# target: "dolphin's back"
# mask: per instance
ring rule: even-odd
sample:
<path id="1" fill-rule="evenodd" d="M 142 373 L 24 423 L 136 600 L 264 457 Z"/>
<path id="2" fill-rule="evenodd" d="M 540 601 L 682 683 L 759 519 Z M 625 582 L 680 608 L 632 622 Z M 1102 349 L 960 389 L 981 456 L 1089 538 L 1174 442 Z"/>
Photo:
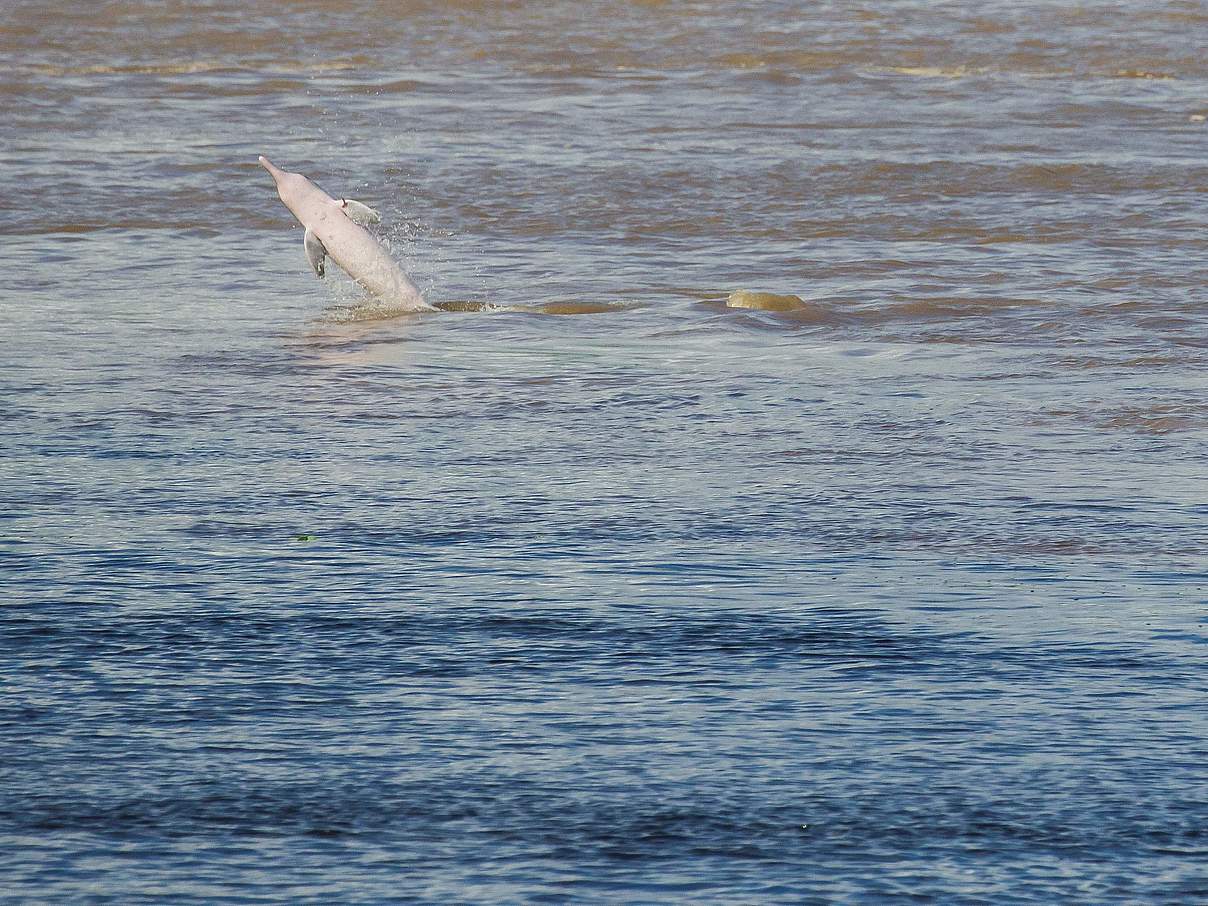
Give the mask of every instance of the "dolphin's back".
<path id="1" fill-rule="evenodd" d="M 407 304 L 411 307 L 427 307 L 420 293 L 382 246 L 365 228 L 351 221 L 333 200 L 327 210 L 320 213 L 314 223 L 306 224 L 323 243 L 330 258 L 370 293 L 394 304 Z"/>

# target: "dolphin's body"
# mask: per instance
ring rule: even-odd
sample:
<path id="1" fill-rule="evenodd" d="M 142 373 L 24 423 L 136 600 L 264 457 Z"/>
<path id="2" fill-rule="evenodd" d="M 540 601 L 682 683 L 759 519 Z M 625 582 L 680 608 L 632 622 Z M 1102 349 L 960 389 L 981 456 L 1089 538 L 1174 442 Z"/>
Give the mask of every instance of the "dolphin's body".
<path id="1" fill-rule="evenodd" d="M 322 278 L 325 271 L 325 259 L 330 257 L 358 284 L 390 307 L 408 311 L 435 310 L 363 224 L 381 220 L 376 213 L 359 202 L 332 198 L 302 175 L 281 170 L 262 155 L 257 161 L 273 176 L 280 199 L 305 229 L 304 245 L 307 256 L 316 273 Z"/>

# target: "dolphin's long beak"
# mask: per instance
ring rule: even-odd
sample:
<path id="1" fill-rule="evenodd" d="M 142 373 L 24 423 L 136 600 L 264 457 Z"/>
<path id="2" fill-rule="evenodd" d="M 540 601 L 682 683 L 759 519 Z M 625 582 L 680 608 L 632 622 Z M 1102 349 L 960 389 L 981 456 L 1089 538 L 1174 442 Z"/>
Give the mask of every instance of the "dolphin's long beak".
<path id="1" fill-rule="evenodd" d="M 262 155 L 257 158 L 259 164 L 271 174 L 275 180 L 280 176 L 285 174 L 264 156 Z"/>

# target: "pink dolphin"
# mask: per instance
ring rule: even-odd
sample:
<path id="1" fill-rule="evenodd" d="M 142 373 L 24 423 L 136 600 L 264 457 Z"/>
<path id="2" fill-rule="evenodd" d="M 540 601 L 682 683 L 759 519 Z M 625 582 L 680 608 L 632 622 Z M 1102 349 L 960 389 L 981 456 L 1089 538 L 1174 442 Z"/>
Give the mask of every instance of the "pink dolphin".
<path id="1" fill-rule="evenodd" d="M 325 276 L 325 258 L 330 257 L 358 284 L 389 306 L 403 310 L 435 310 L 364 225 L 381 220 L 375 211 L 356 201 L 332 198 L 302 175 L 281 170 L 261 155 L 257 161 L 273 176 L 280 199 L 305 229 L 304 244 L 307 257 L 318 276 Z"/>

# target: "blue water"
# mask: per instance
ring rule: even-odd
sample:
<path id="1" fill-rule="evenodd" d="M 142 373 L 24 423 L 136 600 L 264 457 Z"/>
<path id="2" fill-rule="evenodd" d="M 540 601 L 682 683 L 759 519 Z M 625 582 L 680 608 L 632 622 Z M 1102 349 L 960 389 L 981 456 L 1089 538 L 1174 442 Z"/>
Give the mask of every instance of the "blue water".
<path id="1" fill-rule="evenodd" d="M 1200 3 L 1120 4 L 1080 13 L 1044 5 L 797 7 L 772 2 L 759 17 L 720 4 L 476 5 L 205 5 L 104 3 L 92 17 L 20 4 L 0 19 L 0 112 L 21 128 L 0 135 L 0 241 L 10 268 L 0 291 L 0 898 L 5 902 L 1208 903 L 1208 710 L 1205 706 L 1208 511 L 1204 64 L 1193 36 L 1208 20 Z M 346 280 L 316 281 L 257 153 L 383 210 L 392 248 L 432 300 L 478 310 L 377 318 Z M 738 310 L 726 303 L 737 289 L 799 295 L 797 311 Z"/>

